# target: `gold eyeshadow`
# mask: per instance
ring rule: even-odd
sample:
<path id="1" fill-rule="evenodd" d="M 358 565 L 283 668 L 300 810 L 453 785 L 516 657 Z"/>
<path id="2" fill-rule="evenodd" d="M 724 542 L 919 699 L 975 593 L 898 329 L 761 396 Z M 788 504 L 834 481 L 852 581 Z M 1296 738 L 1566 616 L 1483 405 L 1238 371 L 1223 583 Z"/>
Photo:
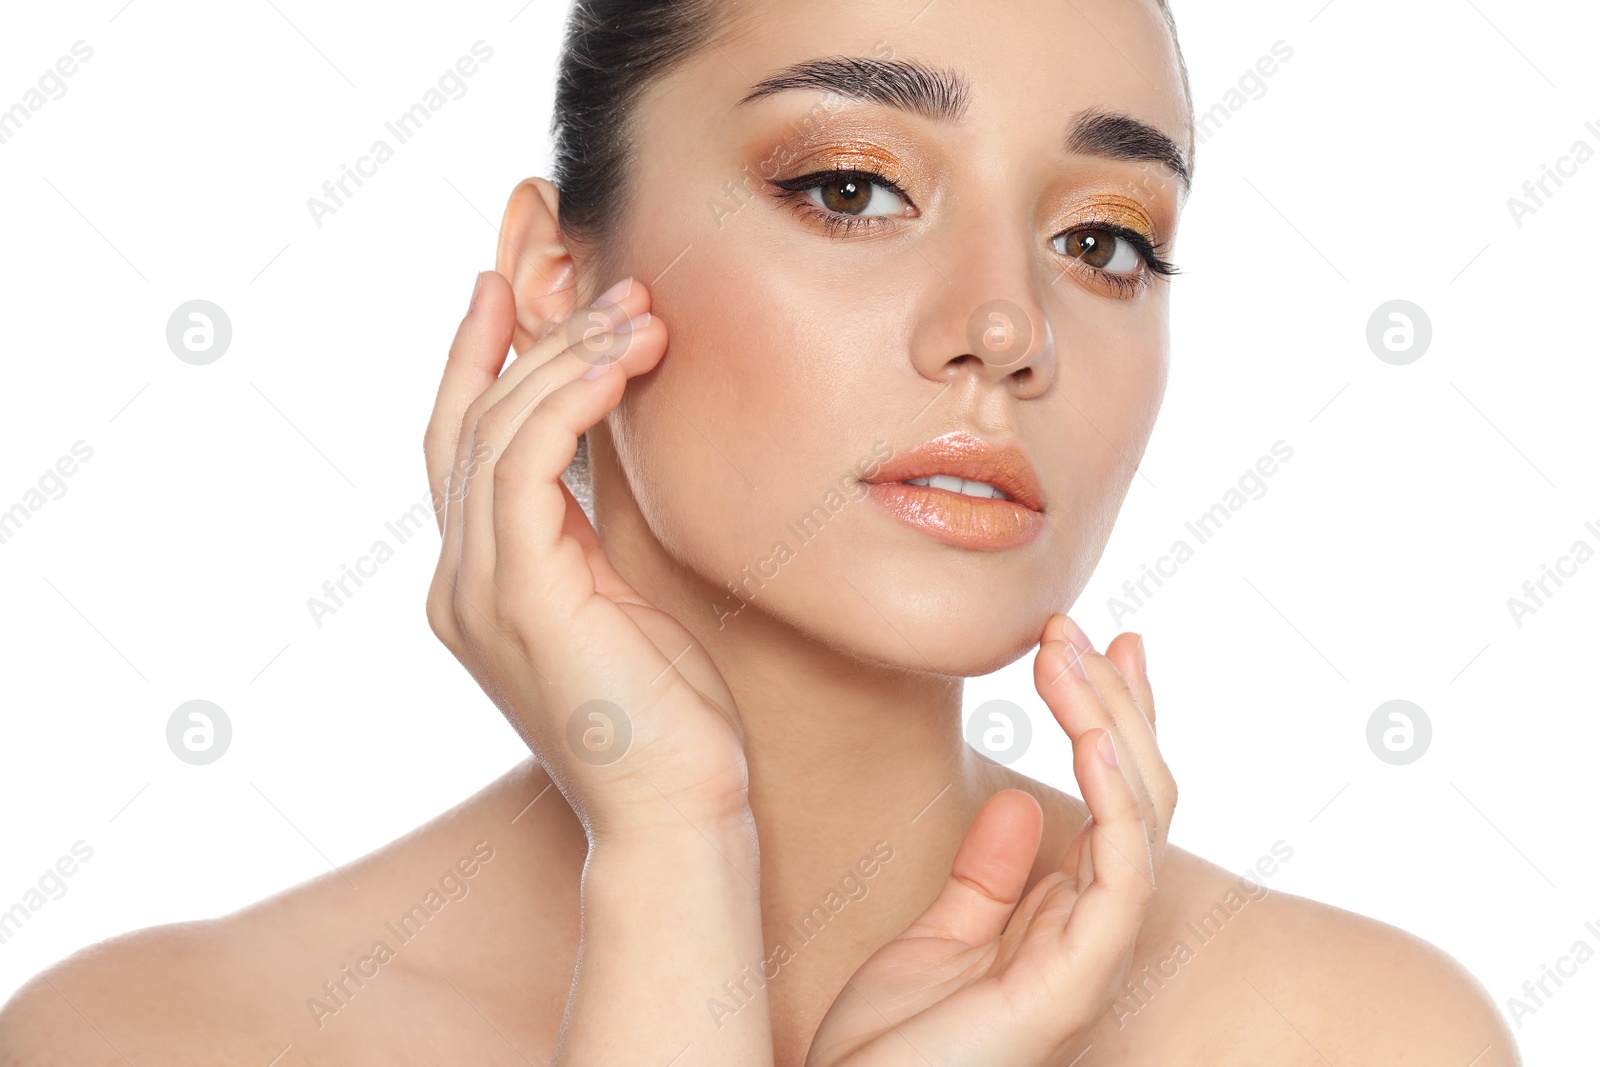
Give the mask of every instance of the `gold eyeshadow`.
<path id="1" fill-rule="evenodd" d="M 876 173 L 898 183 L 902 177 L 904 169 L 899 156 L 872 142 L 849 139 L 843 139 L 802 149 L 795 149 L 783 157 L 788 169 L 793 169 L 799 173 L 829 170 L 846 171 L 857 170 Z"/>
<path id="2" fill-rule="evenodd" d="M 1159 241 L 1159 231 L 1152 217 L 1138 201 L 1128 197 L 1102 191 L 1084 193 L 1068 201 L 1064 206 L 1064 214 L 1071 217 L 1073 225 L 1081 225 L 1082 221 L 1098 222 L 1127 227 L 1141 234 L 1154 244 Z"/>
<path id="3" fill-rule="evenodd" d="M 937 157 L 917 145 L 916 139 L 907 133 L 898 132 L 892 123 L 879 118 L 869 119 L 832 113 L 828 118 L 803 125 L 790 125 L 780 136 L 766 140 L 753 168 L 759 177 L 770 180 L 820 171 L 857 169 L 876 172 L 899 183 L 902 177 L 938 174 Z"/>

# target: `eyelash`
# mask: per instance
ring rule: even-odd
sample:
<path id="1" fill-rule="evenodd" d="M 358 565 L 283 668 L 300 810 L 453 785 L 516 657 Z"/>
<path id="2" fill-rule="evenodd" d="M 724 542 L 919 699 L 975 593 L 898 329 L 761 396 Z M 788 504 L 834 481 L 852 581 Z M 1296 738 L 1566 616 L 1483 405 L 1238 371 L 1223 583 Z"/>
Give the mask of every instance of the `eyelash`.
<path id="1" fill-rule="evenodd" d="M 772 184 L 785 192 L 781 198 L 822 223 L 831 237 L 844 237 L 888 223 L 893 216 L 852 216 L 832 211 L 808 195 L 809 190 L 843 179 L 865 181 L 888 189 L 914 207 L 912 199 L 897 183 L 878 173 L 864 170 L 832 170 L 816 172 L 790 179 L 774 180 Z M 1126 227 L 1109 223 L 1097 223 L 1067 230 L 1052 237 L 1052 241 L 1076 233 L 1095 233 L 1106 234 L 1128 241 L 1147 267 L 1134 276 L 1105 270 L 1079 260 L 1079 264 L 1102 281 L 1115 287 L 1119 296 L 1125 298 L 1135 295 L 1153 283 L 1151 275 L 1172 276 L 1180 273 L 1178 267 L 1161 256 L 1166 242 L 1153 243 L 1142 233 Z"/>

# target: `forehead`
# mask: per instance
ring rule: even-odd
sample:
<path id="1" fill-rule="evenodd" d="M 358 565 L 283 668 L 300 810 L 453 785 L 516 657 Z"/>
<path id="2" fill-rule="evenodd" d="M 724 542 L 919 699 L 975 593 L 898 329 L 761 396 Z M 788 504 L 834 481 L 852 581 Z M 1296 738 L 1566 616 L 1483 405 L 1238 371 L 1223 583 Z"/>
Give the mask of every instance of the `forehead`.
<path id="1" fill-rule="evenodd" d="M 724 0 L 724 21 L 714 42 L 702 49 L 656 87 L 683 120 L 730 118 L 753 87 L 794 65 L 833 56 L 902 60 L 953 74 L 965 85 L 965 104 L 955 129 L 999 136 L 1058 135 L 1073 114 L 1093 108 L 1129 115 L 1164 132 L 1187 156 L 1191 149 L 1188 109 L 1176 47 L 1157 0 Z M 800 109 L 821 96 L 821 89 L 765 97 L 794 97 L 767 110 Z"/>

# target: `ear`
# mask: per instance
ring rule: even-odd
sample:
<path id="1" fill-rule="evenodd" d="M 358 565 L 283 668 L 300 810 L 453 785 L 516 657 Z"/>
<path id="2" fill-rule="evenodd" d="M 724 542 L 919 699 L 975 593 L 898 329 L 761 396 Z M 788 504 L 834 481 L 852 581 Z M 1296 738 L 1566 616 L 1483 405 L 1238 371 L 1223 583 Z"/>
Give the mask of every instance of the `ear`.
<path id="1" fill-rule="evenodd" d="M 510 281 L 514 296 L 517 319 L 512 339 L 513 348 L 520 354 L 569 316 L 577 303 L 577 271 L 570 253 L 561 238 L 558 212 L 560 192 L 551 182 L 537 176 L 519 183 L 510 197 L 501 223 L 495 270 Z"/>

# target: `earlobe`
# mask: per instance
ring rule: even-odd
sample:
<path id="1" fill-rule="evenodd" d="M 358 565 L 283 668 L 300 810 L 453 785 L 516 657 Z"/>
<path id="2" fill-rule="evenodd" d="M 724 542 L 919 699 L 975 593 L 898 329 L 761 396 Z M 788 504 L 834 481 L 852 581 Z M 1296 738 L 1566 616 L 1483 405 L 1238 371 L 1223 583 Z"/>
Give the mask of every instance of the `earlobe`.
<path id="1" fill-rule="evenodd" d="M 511 343 L 518 353 L 525 351 L 570 314 L 575 305 L 575 264 L 561 237 L 559 222 L 559 190 L 546 179 L 535 177 L 520 182 L 511 194 L 502 220 L 495 270 L 511 282 L 518 318 Z"/>

